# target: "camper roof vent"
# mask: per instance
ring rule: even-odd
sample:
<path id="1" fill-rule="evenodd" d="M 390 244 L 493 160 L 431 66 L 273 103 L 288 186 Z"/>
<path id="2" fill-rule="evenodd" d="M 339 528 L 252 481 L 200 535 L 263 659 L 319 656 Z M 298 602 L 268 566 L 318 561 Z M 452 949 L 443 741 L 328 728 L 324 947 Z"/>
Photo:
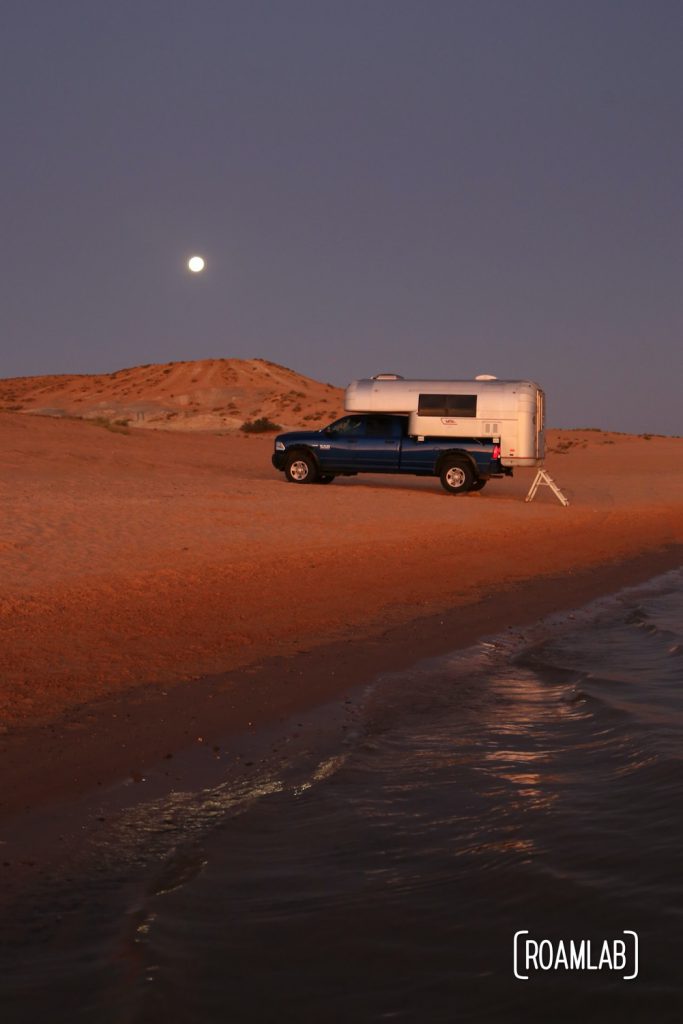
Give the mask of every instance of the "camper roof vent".
<path id="1" fill-rule="evenodd" d="M 405 378 L 401 375 L 390 373 L 381 373 L 372 377 L 372 380 L 382 381 L 395 380 L 402 380 Z"/>
<path id="2" fill-rule="evenodd" d="M 498 379 L 496 376 L 488 374 L 480 374 L 475 377 L 475 380 L 480 381 L 492 381 Z"/>

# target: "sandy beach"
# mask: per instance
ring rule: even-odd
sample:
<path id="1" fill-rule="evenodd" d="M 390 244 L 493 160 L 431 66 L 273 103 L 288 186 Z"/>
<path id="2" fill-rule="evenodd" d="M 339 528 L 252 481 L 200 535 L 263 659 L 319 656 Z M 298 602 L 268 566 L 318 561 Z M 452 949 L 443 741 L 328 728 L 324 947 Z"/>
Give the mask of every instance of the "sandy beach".
<path id="1" fill-rule="evenodd" d="M 290 485 L 270 465 L 272 436 L 106 429 L 101 423 L 1 413 L 0 482 L 3 513 L 0 540 L 0 740 L 2 813 L 124 775 L 178 748 L 338 695 L 376 669 L 419 657 L 449 646 L 567 607 L 679 564 L 683 535 L 682 439 L 608 434 L 597 431 L 549 431 L 547 467 L 572 502 L 564 509 L 545 488 L 531 505 L 524 501 L 534 471 L 519 471 L 513 480 L 492 481 L 484 492 L 453 499 L 432 479 L 369 476 L 339 480 L 328 488 Z"/>

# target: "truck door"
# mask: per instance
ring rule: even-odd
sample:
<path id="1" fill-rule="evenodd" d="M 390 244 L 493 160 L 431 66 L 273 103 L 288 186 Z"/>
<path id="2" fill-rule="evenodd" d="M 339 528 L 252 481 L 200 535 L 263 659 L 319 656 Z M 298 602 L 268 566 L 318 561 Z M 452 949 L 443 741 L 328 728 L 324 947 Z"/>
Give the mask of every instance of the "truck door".
<path id="1" fill-rule="evenodd" d="M 355 464 L 358 470 L 364 472 L 398 472 L 402 429 L 400 418 L 386 415 L 365 415 L 365 432 L 359 437 L 355 453 Z"/>
<path id="2" fill-rule="evenodd" d="M 344 417 L 332 424 L 324 432 L 324 437 L 320 445 L 320 459 L 324 469 L 335 471 L 357 471 L 358 453 L 358 447 L 361 440 L 365 435 L 365 417 L 358 414 Z"/>

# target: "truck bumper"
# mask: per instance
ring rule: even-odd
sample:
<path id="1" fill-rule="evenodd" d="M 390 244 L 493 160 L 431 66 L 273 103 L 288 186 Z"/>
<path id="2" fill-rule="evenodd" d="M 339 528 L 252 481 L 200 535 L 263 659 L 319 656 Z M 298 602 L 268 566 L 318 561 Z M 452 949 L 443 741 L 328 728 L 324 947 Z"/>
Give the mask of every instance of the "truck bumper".
<path id="1" fill-rule="evenodd" d="M 487 476 L 489 478 L 501 478 L 504 476 L 513 476 L 513 468 L 507 465 L 503 465 L 500 460 L 492 460 L 490 464 L 490 470 Z"/>
<path id="2" fill-rule="evenodd" d="M 274 468 L 280 471 L 284 470 L 284 463 L 286 452 L 282 451 L 277 451 L 273 453 L 271 461 Z"/>

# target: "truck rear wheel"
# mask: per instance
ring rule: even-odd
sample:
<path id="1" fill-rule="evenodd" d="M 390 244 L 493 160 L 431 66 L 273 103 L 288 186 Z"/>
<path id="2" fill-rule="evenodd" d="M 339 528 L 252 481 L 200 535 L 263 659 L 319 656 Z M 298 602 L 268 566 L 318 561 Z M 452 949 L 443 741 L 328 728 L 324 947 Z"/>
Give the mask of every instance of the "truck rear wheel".
<path id="1" fill-rule="evenodd" d="M 314 482 L 317 477 L 317 470 L 314 462 L 312 458 L 304 452 L 295 452 L 287 457 L 284 469 L 285 476 L 288 481 L 301 484 Z"/>
<path id="2" fill-rule="evenodd" d="M 471 486 L 470 491 L 480 491 L 486 486 L 487 480 L 481 479 L 476 479 Z"/>
<path id="3" fill-rule="evenodd" d="M 471 489 L 474 482 L 474 474 L 472 469 L 468 462 L 461 460 L 450 459 L 442 466 L 440 474 L 441 484 L 446 491 L 451 494 L 461 494 L 465 493 Z"/>

